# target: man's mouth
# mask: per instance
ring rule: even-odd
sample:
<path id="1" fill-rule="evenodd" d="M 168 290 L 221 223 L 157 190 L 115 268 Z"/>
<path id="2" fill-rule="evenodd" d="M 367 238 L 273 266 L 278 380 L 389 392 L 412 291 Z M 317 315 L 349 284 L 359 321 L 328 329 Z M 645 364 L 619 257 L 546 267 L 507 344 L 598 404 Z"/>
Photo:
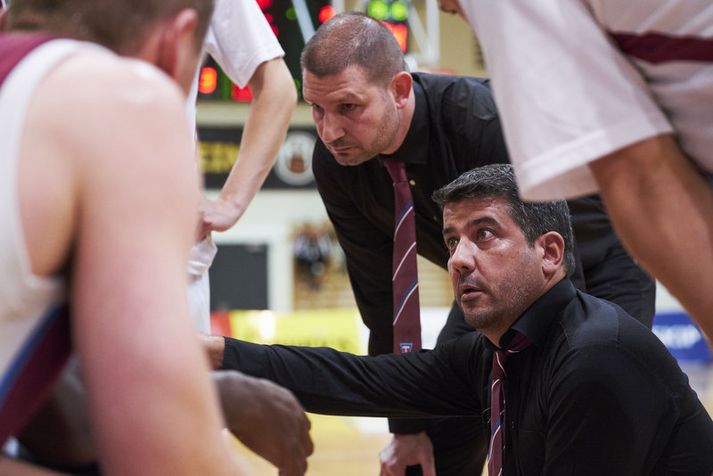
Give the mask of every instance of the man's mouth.
<path id="1" fill-rule="evenodd" d="M 347 152 L 354 148 L 353 146 L 343 146 L 339 147 L 330 147 L 330 150 L 335 154 L 342 154 Z"/>
<path id="2" fill-rule="evenodd" d="M 477 286 L 470 284 L 465 283 L 459 285 L 458 289 L 458 293 L 461 301 L 468 301 L 473 300 L 478 298 L 484 294 L 484 290 Z"/>

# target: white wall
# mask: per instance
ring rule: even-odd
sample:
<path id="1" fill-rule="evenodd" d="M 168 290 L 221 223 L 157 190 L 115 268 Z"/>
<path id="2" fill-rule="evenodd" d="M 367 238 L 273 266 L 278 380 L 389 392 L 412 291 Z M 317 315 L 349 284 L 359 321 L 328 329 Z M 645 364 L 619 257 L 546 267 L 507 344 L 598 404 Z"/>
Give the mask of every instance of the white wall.
<path id="1" fill-rule="evenodd" d="M 264 190 L 259 192 L 235 227 L 225 232 L 214 234 L 215 243 L 266 244 L 268 248 L 268 305 L 270 309 L 282 312 L 292 311 L 293 282 L 292 267 L 291 233 L 295 227 L 307 222 L 320 223 L 327 219 L 326 211 L 316 190 L 278 191 Z M 217 192 L 208 192 L 209 196 L 214 197 Z"/>

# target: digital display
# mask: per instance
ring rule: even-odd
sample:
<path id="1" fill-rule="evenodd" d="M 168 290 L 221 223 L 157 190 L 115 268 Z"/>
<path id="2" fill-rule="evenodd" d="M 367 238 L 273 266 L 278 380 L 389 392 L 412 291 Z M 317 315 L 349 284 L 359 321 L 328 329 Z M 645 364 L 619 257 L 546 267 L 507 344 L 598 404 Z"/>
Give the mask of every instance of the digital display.
<path id="1" fill-rule="evenodd" d="M 320 25 L 330 19 L 335 13 L 329 0 L 256 0 L 266 19 L 276 36 L 285 53 L 285 61 L 293 77 L 299 99 L 302 100 L 301 81 L 300 54 L 306 42 Z M 249 102 L 253 99 L 249 88 L 240 88 L 231 81 L 211 57 L 200 72 L 198 99 L 225 100 L 239 102 Z M 369 0 L 365 12 L 370 16 L 381 21 L 391 30 L 405 54 L 409 48 L 409 29 L 408 25 L 409 9 L 408 0 Z"/>
<path id="2" fill-rule="evenodd" d="M 408 52 L 409 46 L 408 40 L 409 34 L 408 22 L 409 12 L 409 6 L 406 0 L 371 0 L 367 6 L 367 14 L 373 18 L 379 20 L 392 32 L 404 53 Z"/>
<path id="3" fill-rule="evenodd" d="M 306 42 L 317 28 L 333 16 L 334 12 L 329 0 L 256 0 L 266 19 L 276 36 L 285 53 L 285 61 L 293 77 L 298 95 L 301 100 L 301 71 L 299 63 L 301 52 Z M 221 100 L 229 100 L 239 102 L 249 102 L 253 99 L 249 88 L 240 88 L 234 85 L 213 59 L 209 58 L 200 73 L 198 99 Z"/>

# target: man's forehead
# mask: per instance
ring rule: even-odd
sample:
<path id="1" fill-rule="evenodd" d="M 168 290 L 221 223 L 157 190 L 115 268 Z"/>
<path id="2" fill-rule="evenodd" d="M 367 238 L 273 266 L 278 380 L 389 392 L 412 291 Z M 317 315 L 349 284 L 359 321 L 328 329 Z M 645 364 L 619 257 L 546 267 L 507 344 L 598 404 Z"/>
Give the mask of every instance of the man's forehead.
<path id="1" fill-rule="evenodd" d="M 465 221 L 469 222 L 486 218 L 490 218 L 497 221 L 501 221 L 509 218 L 509 210 L 508 203 L 504 199 L 497 197 L 479 197 L 477 198 L 465 198 L 455 201 L 446 203 L 443 208 L 443 216 L 444 228 L 456 222 Z"/>
<path id="2" fill-rule="evenodd" d="M 304 71 L 303 78 L 303 92 L 305 99 L 314 102 L 319 100 L 330 101 L 356 100 L 364 98 L 370 89 L 374 87 L 368 80 L 365 74 L 362 73 L 360 68 L 356 66 L 351 66 L 338 73 L 333 75 L 319 76 L 313 74 L 308 71 Z"/>

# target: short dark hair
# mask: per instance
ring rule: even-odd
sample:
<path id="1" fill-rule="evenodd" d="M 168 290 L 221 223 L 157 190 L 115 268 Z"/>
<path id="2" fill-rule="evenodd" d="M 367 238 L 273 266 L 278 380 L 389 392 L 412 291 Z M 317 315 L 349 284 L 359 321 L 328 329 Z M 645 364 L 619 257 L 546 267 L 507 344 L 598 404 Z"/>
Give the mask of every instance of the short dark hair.
<path id="1" fill-rule="evenodd" d="M 93 41 L 117 52 L 134 53 L 145 39 L 151 27 L 185 9 L 195 9 L 198 14 L 198 24 L 196 28 L 197 47 L 200 48 L 208 26 L 213 9 L 213 0 L 13 0 L 8 7 L 7 27 L 11 30 L 39 30 L 62 36 Z"/>
<path id="2" fill-rule="evenodd" d="M 392 33 L 380 22 L 361 13 L 353 12 L 346 12 L 336 15 L 321 26 L 307 43 L 301 54 L 301 68 L 319 77 L 328 76 L 341 73 L 347 67 L 355 65 L 363 69 L 370 81 L 388 84 L 394 75 L 402 71 L 408 71 L 401 48 Z"/>
<path id="3" fill-rule="evenodd" d="M 564 200 L 541 202 L 523 202 L 520 197 L 512 166 L 508 164 L 494 164 L 476 168 L 464 173 L 453 181 L 434 192 L 431 198 L 442 208 L 447 204 L 471 198 L 498 198 L 504 200 L 508 205 L 511 218 L 521 229 L 528 243 L 532 246 L 536 239 L 547 232 L 554 231 L 558 233 L 563 237 L 565 246 L 564 253 L 564 265 L 568 276 L 573 273 L 575 266 L 575 259 L 573 249 L 573 236 L 569 208 Z"/>

